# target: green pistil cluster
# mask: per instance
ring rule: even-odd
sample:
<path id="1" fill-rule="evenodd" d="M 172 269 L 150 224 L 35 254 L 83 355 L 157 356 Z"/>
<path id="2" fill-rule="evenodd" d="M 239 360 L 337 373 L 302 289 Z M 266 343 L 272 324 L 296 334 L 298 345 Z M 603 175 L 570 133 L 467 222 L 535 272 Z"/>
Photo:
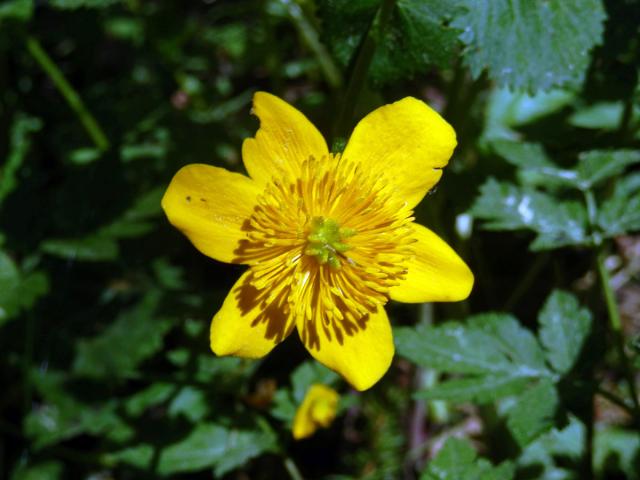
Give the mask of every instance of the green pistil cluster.
<path id="1" fill-rule="evenodd" d="M 348 244 L 344 243 L 345 239 L 352 236 L 357 232 L 350 228 L 340 228 L 340 225 L 335 220 L 322 217 L 314 217 L 311 222 L 311 227 L 310 232 L 307 238 L 308 242 L 305 252 L 306 254 L 316 256 L 317 260 L 322 264 L 328 264 L 332 267 L 336 268 L 340 268 L 340 261 L 339 256 L 351 248 Z"/>

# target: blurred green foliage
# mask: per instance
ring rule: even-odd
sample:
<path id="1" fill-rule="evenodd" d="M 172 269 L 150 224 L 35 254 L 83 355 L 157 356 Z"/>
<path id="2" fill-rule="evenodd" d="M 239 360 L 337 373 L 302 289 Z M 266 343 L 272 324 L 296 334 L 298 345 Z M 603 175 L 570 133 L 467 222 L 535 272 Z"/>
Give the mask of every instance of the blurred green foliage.
<path id="1" fill-rule="evenodd" d="M 640 280 L 640 2 L 636 0 L 353 0 L 165 0 L 3 0 L 0 4 L 0 339 L 3 393 L 0 399 L 0 473 L 13 480 L 79 478 L 191 478 L 522 479 L 640 478 L 640 408 L 638 404 Z M 294 337 L 261 361 L 215 357 L 208 349 L 208 322 L 242 270 L 206 259 L 166 223 L 159 201 L 172 175 L 183 165 L 199 161 L 242 172 L 240 145 L 258 126 L 249 115 L 252 93 L 260 89 L 276 93 L 301 108 L 337 147 L 364 113 L 409 94 L 427 100 L 456 128 L 459 145 L 439 187 L 416 209 L 417 220 L 440 233 L 468 261 L 477 278 L 474 293 L 464 304 L 427 306 L 390 305 L 398 357 L 383 381 L 362 395 L 351 391 L 337 375 L 312 362 Z M 308 440 L 294 443 L 290 429 L 296 409 L 312 383 L 330 384 L 343 394 L 337 421 Z"/>

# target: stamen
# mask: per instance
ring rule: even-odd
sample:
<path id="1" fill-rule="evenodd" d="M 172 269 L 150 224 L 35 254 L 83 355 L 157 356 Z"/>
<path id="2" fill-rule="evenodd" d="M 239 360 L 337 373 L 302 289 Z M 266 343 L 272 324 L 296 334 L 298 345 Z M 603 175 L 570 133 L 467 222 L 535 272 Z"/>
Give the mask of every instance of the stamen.
<path id="1" fill-rule="evenodd" d="M 406 275 L 406 262 L 412 255 L 412 211 L 402 202 L 394 198 L 392 190 L 382 177 L 373 177 L 339 155 L 332 155 L 319 159 L 310 157 L 299 166 L 297 179 L 285 174 L 275 179 L 265 188 L 251 217 L 245 224 L 247 239 L 241 242 L 236 261 L 250 264 L 253 274 L 253 285 L 257 290 L 273 289 L 274 294 L 263 297 L 281 303 L 284 297 L 291 315 L 304 324 L 302 335 L 309 347 L 322 348 L 320 332 L 335 342 L 365 326 L 365 318 L 388 301 L 388 289 L 399 284 Z"/>
<path id="2" fill-rule="evenodd" d="M 334 268 L 340 268 L 341 261 L 339 257 L 351 248 L 348 244 L 344 243 L 345 239 L 355 234 L 355 230 L 350 228 L 341 228 L 339 224 L 335 220 L 322 217 L 314 217 L 311 221 L 310 232 L 307 237 L 308 243 L 305 249 L 305 254 L 315 256 L 322 265 L 327 263 Z"/>

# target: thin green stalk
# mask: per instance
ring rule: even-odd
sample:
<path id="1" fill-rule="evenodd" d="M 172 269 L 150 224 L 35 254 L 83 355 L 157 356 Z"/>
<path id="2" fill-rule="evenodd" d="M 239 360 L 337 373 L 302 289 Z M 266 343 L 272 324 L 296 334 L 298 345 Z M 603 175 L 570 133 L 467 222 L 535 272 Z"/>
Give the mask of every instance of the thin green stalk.
<path id="1" fill-rule="evenodd" d="M 593 468 L 594 464 L 595 416 L 595 405 L 593 393 L 589 393 L 589 409 L 587 413 L 587 417 L 584 419 L 586 427 L 586 433 L 584 438 L 585 446 L 585 455 L 583 461 L 583 473 L 582 478 L 589 479 L 594 479 L 594 472 Z"/>
<path id="2" fill-rule="evenodd" d="M 280 0 L 280 3 L 286 8 L 289 15 L 307 45 L 315 55 L 326 80 L 332 88 L 336 89 L 342 86 L 342 75 L 332 58 L 320 40 L 317 32 L 313 26 L 306 17 L 300 5 L 291 0 Z"/>
<path id="3" fill-rule="evenodd" d="M 286 457 L 284 460 L 284 465 L 292 480 L 304 480 L 304 478 L 301 474 L 299 470 L 294 462 L 290 457 Z"/>
<path id="4" fill-rule="evenodd" d="M 631 91 L 630 93 L 624 101 L 624 105 L 622 115 L 621 115 L 617 131 L 620 141 L 624 142 L 631 140 L 628 136 L 633 132 L 632 128 L 633 111 L 635 100 L 635 91 Z M 640 58 L 640 42 L 636 41 L 630 56 L 630 60 L 631 64 L 637 63 Z M 637 77 L 635 83 L 637 82 Z"/>
<path id="5" fill-rule="evenodd" d="M 618 133 L 623 142 L 626 140 L 630 129 L 631 120 L 633 115 L 634 97 L 632 93 L 624 103 L 624 106 L 618 130 Z"/>
<path id="6" fill-rule="evenodd" d="M 455 62 L 453 70 L 453 78 L 449 83 L 446 93 L 446 104 L 442 113 L 444 118 L 450 121 L 454 117 L 454 113 L 457 109 L 457 106 L 461 97 L 462 87 L 465 82 L 466 69 L 463 64 L 462 56 L 459 56 Z"/>
<path id="7" fill-rule="evenodd" d="M 42 47 L 38 40 L 33 37 L 29 36 L 26 41 L 27 49 L 31 55 L 45 72 L 65 99 L 67 103 L 75 113 L 98 149 L 105 152 L 109 147 L 109 143 L 105 134 L 95 119 L 85 106 L 80 96 L 67 80 L 64 75 Z"/>
<path id="8" fill-rule="evenodd" d="M 465 141 L 469 136 L 464 134 L 472 116 L 469 113 L 481 92 L 482 92 L 488 87 L 489 83 L 487 75 L 483 74 L 475 80 L 471 79 L 466 68 L 459 62 L 454 72 L 454 77 L 447 91 L 447 104 L 443 114 L 444 118 L 452 124 L 455 130 L 460 143 L 457 148 L 457 153 L 459 157 L 464 157 L 460 154 L 467 148 L 470 148 L 470 143 Z"/>
<path id="9" fill-rule="evenodd" d="M 597 387 L 596 393 L 610 402 L 623 409 L 632 416 L 634 413 L 634 409 L 623 399 L 619 397 L 613 393 L 606 390 L 601 387 Z"/>
<path id="10" fill-rule="evenodd" d="M 598 271 L 607 308 L 610 326 L 613 335 L 619 357 L 620 365 L 623 371 L 626 382 L 627 382 L 632 401 L 635 420 L 640 423 L 640 405 L 634 377 L 629 361 L 624 349 L 624 338 L 622 328 L 622 324 L 616 300 L 611 286 L 609 273 L 605 265 L 605 250 L 601 248 L 596 257 Z"/>
<path id="11" fill-rule="evenodd" d="M 334 136 L 334 141 L 341 138 L 345 138 L 354 114 L 359 95 L 365 84 L 370 65 L 372 61 L 375 52 L 376 44 L 373 34 L 374 32 L 374 25 L 378 19 L 378 27 L 379 33 L 383 32 L 391 16 L 395 2 L 395 0 L 383 0 L 382 4 L 377 14 L 372 21 L 365 38 L 359 50 L 346 91 L 343 106 L 339 115 L 338 120 L 335 125 Z"/>
<path id="12" fill-rule="evenodd" d="M 589 189 L 583 191 L 583 193 L 587 210 L 589 224 L 591 227 L 591 235 L 593 238 L 595 244 L 599 244 L 601 239 L 598 235 L 598 237 L 594 237 L 593 226 L 596 225 L 597 219 L 597 208 L 593 192 Z"/>
<path id="13" fill-rule="evenodd" d="M 535 260 L 525 274 L 518 283 L 516 287 L 512 292 L 508 299 L 505 303 L 502 310 L 505 311 L 511 311 L 513 308 L 527 291 L 531 288 L 535 280 L 547 263 L 549 259 L 549 253 L 544 253 L 536 256 Z"/>
<path id="14" fill-rule="evenodd" d="M 35 320 L 33 310 L 26 315 L 25 322 L 25 340 L 23 362 L 23 379 L 24 383 L 23 388 L 23 407 L 25 416 L 31 411 L 33 394 L 31 369 L 32 369 L 35 335 Z"/>

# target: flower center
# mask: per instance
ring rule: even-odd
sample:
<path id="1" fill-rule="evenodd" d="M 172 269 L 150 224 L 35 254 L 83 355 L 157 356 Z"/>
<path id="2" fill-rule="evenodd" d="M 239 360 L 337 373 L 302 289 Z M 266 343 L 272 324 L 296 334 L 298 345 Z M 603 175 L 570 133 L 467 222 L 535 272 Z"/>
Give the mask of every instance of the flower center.
<path id="1" fill-rule="evenodd" d="M 309 233 L 307 237 L 307 244 L 304 253 L 308 255 L 315 256 L 319 263 L 324 264 L 328 264 L 334 268 L 341 268 L 340 256 L 352 247 L 343 241 L 356 233 L 354 229 L 346 227 L 341 228 L 339 224 L 335 219 L 320 217 L 312 217 Z"/>
<path id="2" fill-rule="evenodd" d="M 332 155 L 320 159 L 310 158 L 275 176 L 265 188 L 252 214 L 243 227 L 247 236 L 238 246 L 236 262 L 250 264 L 251 297 L 267 312 L 274 312 L 292 319 L 298 326 L 301 338 L 310 348 L 319 349 L 323 338 L 342 343 L 345 338 L 364 328 L 368 317 L 388 301 L 390 289 L 400 283 L 407 273 L 406 262 L 413 255 L 412 212 L 383 177 L 369 173 L 358 164 Z"/>

